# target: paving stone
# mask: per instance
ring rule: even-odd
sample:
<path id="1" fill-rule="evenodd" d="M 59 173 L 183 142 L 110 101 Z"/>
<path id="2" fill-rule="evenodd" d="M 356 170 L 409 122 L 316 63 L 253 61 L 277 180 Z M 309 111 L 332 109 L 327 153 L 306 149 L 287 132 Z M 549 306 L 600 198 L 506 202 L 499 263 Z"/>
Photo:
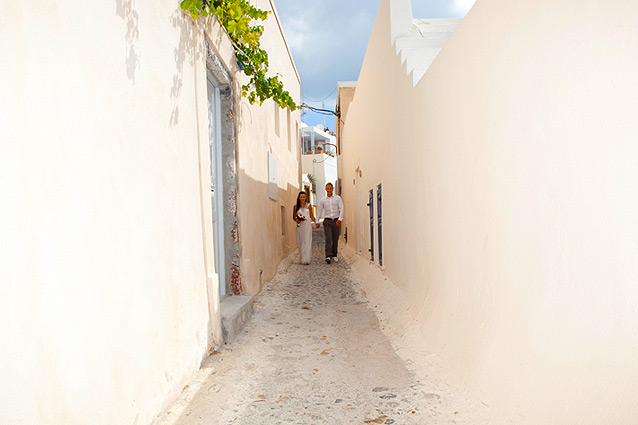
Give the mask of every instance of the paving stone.
<path id="1" fill-rule="evenodd" d="M 191 393 L 182 395 L 171 409 L 157 421 L 156 425 L 242 424 L 246 425 L 283 424 L 353 424 L 375 423 L 415 425 L 420 424 L 478 424 L 458 414 L 458 405 L 446 402 L 433 390 L 436 386 L 424 386 L 408 369 L 379 327 L 379 321 L 369 306 L 347 262 L 326 264 L 323 257 L 323 229 L 313 230 L 313 256 L 311 265 L 299 265 L 297 252 L 282 262 L 276 275 L 253 300 L 253 315 L 235 339 L 205 361 L 199 376 L 199 391 L 196 383 L 189 385 Z"/>

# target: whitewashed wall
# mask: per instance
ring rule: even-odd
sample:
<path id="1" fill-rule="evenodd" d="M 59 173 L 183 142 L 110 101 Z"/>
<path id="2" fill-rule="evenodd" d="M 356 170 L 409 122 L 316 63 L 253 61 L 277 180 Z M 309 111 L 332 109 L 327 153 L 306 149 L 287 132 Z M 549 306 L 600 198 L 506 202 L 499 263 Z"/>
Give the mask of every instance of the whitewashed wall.
<path id="1" fill-rule="evenodd" d="M 182 17 L 178 1 L 137 2 L 128 0 L 100 3 L 49 2 L 37 0 L 28 4 L 6 3 L 0 17 L 0 176 L 2 252 L 0 259 L 0 399 L 0 424 L 147 424 L 175 399 L 208 350 L 221 342 L 218 278 L 213 266 L 205 57 L 203 31 Z M 268 128 L 254 112 L 269 109 L 242 105 L 236 115 L 240 143 L 249 143 L 249 134 L 264 134 Z M 231 73 L 237 72 L 228 41 L 214 24 L 206 29 Z M 243 174 L 261 180 L 266 162 L 266 149 L 251 163 L 251 154 L 239 151 Z M 292 151 L 282 159 L 282 182 L 298 181 L 298 164 Z M 282 60 L 291 61 L 286 52 L 271 55 L 272 68 L 286 75 L 290 70 L 277 64 Z M 247 202 L 243 219 L 264 222 L 255 205 Z M 275 267 L 284 251 L 281 247 L 269 261 L 269 271 Z M 284 245 L 278 228 L 274 243 Z M 261 244 L 246 237 L 248 247 Z M 280 32 L 265 38 L 282 37 Z"/>
<path id="2" fill-rule="evenodd" d="M 632 1 L 600 2 L 479 0 L 415 88 L 391 46 L 390 0 L 382 0 L 346 124 L 343 144 L 344 198 L 358 208 L 353 221 L 344 223 L 349 229 L 356 228 L 357 246 L 364 256 L 368 243 L 367 191 L 382 182 L 384 189 L 384 262 L 386 275 L 401 288 L 408 303 L 404 318 L 420 321 L 423 341 L 430 351 L 440 353 L 465 384 L 487 404 L 522 424 L 635 424 L 638 420 L 638 364 L 634 359 L 638 348 L 638 232 L 636 179 L 638 175 L 637 119 L 638 75 L 638 4 Z"/>
<path id="3" fill-rule="evenodd" d="M 313 203 L 314 206 L 318 207 L 318 202 L 322 197 L 326 196 L 325 185 L 329 182 L 335 185 L 338 178 L 337 171 L 337 158 L 323 153 L 319 154 L 310 154 L 302 155 L 302 169 L 305 174 L 311 174 L 315 183 L 316 189 L 316 202 Z"/>
<path id="4" fill-rule="evenodd" d="M 242 248 L 241 263 L 242 293 L 257 294 L 263 285 L 274 276 L 280 261 L 296 249 L 295 232 L 296 224 L 292 219 L 292 208 L 296 201 L 297 194 L 300 189 L 300 144 L 299 140 L 300 116 L 299 111 L 292 111 L 288 120 L 288 110 L 279 108 L 271 99 L 261 105 L 251 105 L 244 99 L 238 99 L 240 106 L 237 129 L 239 196 L 238 200 L 239 232 Z M 262 48 L 269 52 L 269 72 L 273 75 L 279 73 L 285 88 L 298 103 L 300 98 L 300 81 L 293 61 L 289 51 L 272 2 L 268 0 L 258 0 L 255 5 L 264 10 L 274 10 L 264 25 L 265 29 L 261 41 Z M 268 152 L 272 153 L 278 164 L 278 197 L 276 201 L 268 198 Z M 279 121 L 277 134 L 275 120 Z"/>

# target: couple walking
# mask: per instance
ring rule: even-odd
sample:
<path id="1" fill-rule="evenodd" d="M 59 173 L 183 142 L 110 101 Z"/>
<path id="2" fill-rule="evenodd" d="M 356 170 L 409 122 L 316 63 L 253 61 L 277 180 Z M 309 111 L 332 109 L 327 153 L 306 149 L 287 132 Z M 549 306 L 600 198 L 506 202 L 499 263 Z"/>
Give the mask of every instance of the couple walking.
<path id="1" fill-rule="evenodd" d="M 327 183 L 325 188 L 327 195 L 319 201 L 317 218 L 315 219 L 309 204 L 306 193 L 302 191 L 298 194 L 296 206 L 293 209 L 293 218 L 297 223 L 297 246 L 300 254 L 301 264 L 310 264 L 312 239 L 312 233 L 311 222 L 316 222 L 316 228 L 320 227 L 319 219 L 324 215 L 325 251 L 326 259 L 326 263 L 337 262 L 338 239 L 340 234 L 340 228 L 343 216 L 343 203 L 339 195 L 333 194 L 334 187 L 331 183 Z"/>

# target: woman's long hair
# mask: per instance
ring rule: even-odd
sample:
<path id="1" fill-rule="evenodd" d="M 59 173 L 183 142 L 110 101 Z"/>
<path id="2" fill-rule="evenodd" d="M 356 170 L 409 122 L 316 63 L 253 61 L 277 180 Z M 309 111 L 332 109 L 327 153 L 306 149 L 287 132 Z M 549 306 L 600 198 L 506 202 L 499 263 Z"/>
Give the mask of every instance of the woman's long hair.
<path id="1" fill-rule="evenodd" d="M 304 191 L 300 191 L 297 197 L 295 211 L 297 211 L 301 208 L 300 201 L 300 196 L 301 194 L 305 194 L 306 196 L 306 204 L 309 205 L 309 201 L 307 193 Z"/>

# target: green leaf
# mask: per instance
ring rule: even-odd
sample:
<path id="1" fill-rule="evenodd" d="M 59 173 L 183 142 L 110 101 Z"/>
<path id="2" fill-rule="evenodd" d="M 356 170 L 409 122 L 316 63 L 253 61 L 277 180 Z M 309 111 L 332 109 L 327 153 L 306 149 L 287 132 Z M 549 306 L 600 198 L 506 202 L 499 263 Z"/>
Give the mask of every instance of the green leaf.
<path id="1" fill-rule="evenodd" d="M 194 19 L 214 13 L 215 17 L 225 29 L 235 44 L 236 59 L 244 64 L 243 72 L 251 80 L 246 84 L 242 85 L 242 95 L 252 104 L 258 103 L 262 105 L 265 100 L 270 98 L 283 108 L 299 109 L 279 78 L 283 78 L 279 73 L 274 77 L 267 77 L 269 64 L 267 52 L 260 47 L 260 39 L 264 32 L 264 26 L 253 24 L 258 20 L 266 20 L 271 11 L 261 10 L 251 5 L 245 0 L 213 0 L 204 7 L 203 0 L 182 0 L 180 4 L 181 9 L 189 12 Z"/>

